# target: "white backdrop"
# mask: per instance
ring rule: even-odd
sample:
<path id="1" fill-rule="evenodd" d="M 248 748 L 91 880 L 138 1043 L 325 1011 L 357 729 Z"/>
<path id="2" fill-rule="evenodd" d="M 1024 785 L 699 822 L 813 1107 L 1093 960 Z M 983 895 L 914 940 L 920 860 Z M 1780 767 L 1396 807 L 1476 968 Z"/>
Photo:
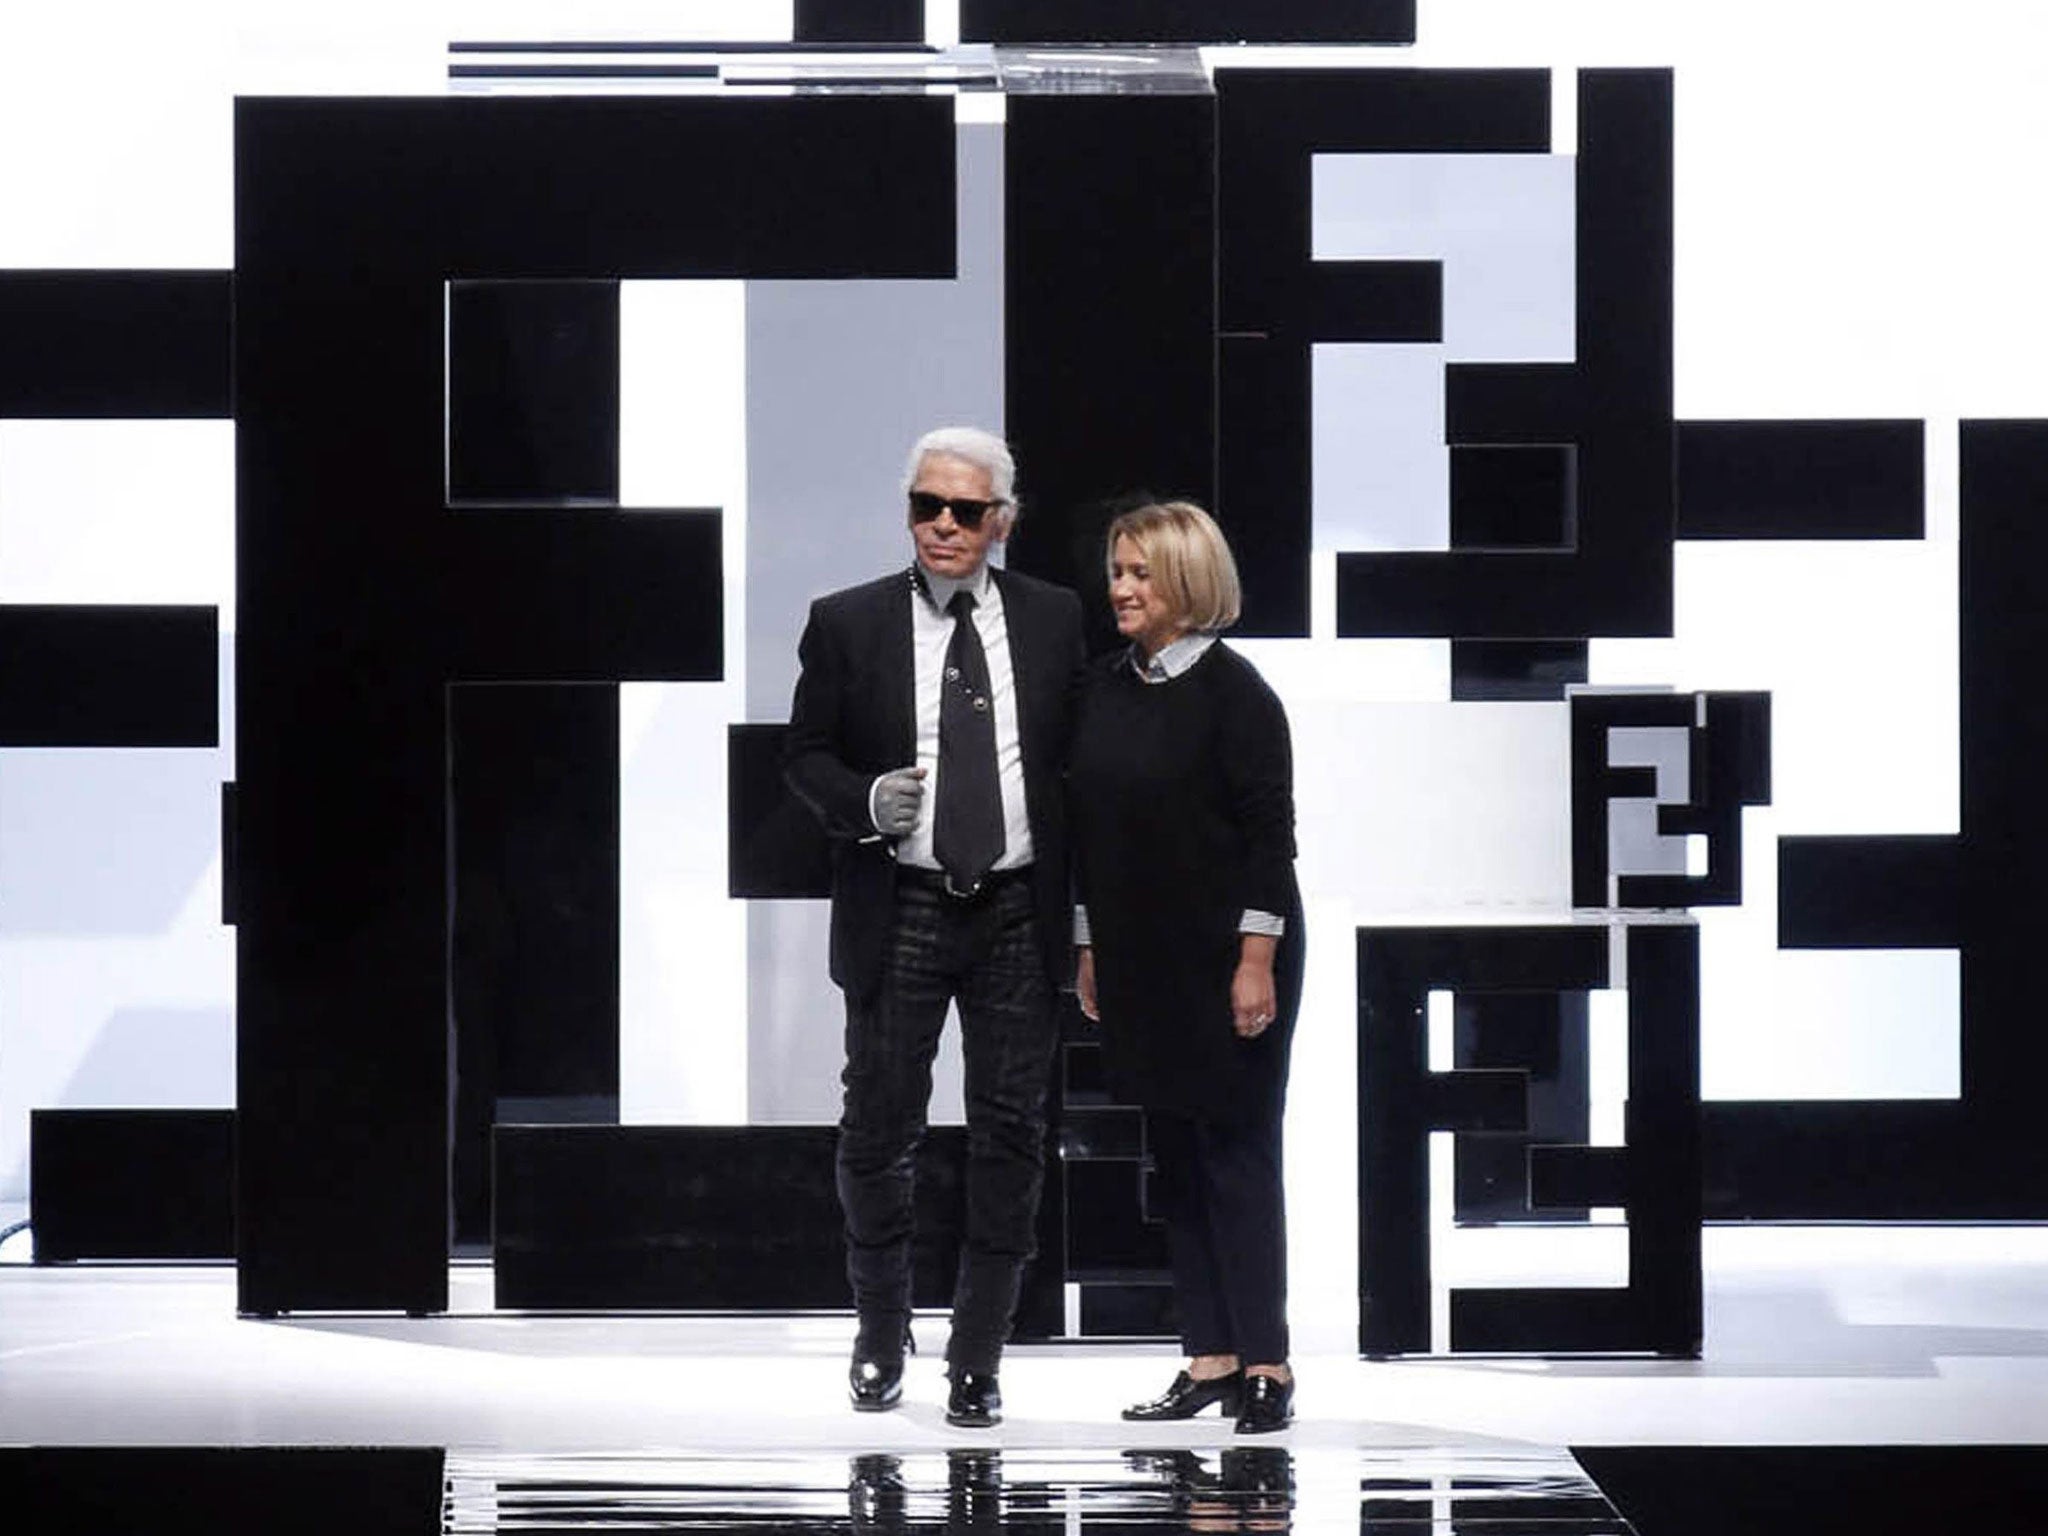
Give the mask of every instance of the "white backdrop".
<path id="1" fill-rule="evenodd" d="M 1563 706 L 1448 704 L 1445 645 L 1332 639 L 1334 551 L 1442 544 L 1443 460 L 1432 388 L 1445 356 L 1557 356 L 1568 343 L 1572 69 L 1579 64 L 1676 68 L 1676 408 L 1680 418 L 1905 416 L 1928 420 L 1928 539 L 1914 544 L 1689 544 L 1678 549 L 1675 638 L 1593 644 L 1593 681 L 1773 691 L 1776 803 L 1746 815 L 1747 905 L 1703 916 L 1705 1088 L 1710 1097 L 1944 1096 L 1957 1083 L 1953 954 L 1779 954 L 1772 945 L 1776 835 L 1955 831 L 1955 422 L 1960 416 L 2048 415 L 2048 248 L 2036 190 L 2048 108 L 2036 79 L 2048 18 L 2020 0 L 1955 0 L 1931 21 L 1924 6 L 1835 0 L 1422 0 L 1419 46 L 1344 55 L 1360 65 L 1519 65 L 1556 69 L 1557 158 L 1510 168 L 1330 156 L 1317 170 L 1317 254 L 1450 254 L 1444 346 L 1325 350 L 1316 363 L 1315 638 L 1244 646 L 1282 691 L 1295 723 L 1312 964 L 1289 1137 L 1325 1149 L 1350 1144 L 1352 928 L 1362 921 L 1529 916 L 1565 903 Z M 720 684 L 625 690 L 622 1054 L 627 1118 L 711 1122 L 804 1115 L 833 1066 L 803 1041 L 837 1041 L 814 909 L 747 912 L 724 897 L 724 733 L 730 721 L 773 719 L 796 637 L 748 610 L 765 578 L 748 534 L 788 506 L 756 499 L 764 450 L 742 429 L 757 390 L 765 295 L 733 285 L 631 285 L 625 289 L 622 478 L 628 505 L 715 503 L 728 508 L 729 677 Z M 236 91 L 438 91 L 450 37 L 788 36 L 789 5 L 560 3 L 287 7 L 195 0 L 190 5 L 86 4 L 0 12 L 0 267 L 232 267 L 230 105 Z M 217 784 L 233 773 L 232 742 L 214 752 L 0 752 L 0 1202 L 24 1195 L 27 1111 L 46 1105 L 228 1105 L 233 1093 L 232 939 L 218 924 Z M 0 602 L 218 602 L 223 613 L 223 724 L 232 629 L 232 428 L 223 423 L 0 423 Z M 807 576 L 821 586 L 860 579 L 894 558 L 896 441 L 811 467 L 839 488 L 817 531 L 846 567 Z M 1323 1156 L 1324 1182 L 1296 1191 L 1297 1306 L 1336 1319 L 1352 1303 L 1350 1159 Z M 786 1049 L 750 1055 L 745 1020 L 798 1019 Z M 1311 59 L 1303 50 L 1214 50 L 1218 65 Z M 918 423 L 929 407 L 884 393 L 876 419 Z"/>

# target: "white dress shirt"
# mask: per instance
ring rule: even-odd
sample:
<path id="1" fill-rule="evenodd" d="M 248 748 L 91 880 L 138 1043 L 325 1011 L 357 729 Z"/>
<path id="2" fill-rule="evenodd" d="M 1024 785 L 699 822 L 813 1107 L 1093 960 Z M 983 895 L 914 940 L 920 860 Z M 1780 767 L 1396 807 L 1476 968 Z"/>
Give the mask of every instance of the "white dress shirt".
<path id="1" fill-rule="evenodd" d="M 916 735 L 915 764 L 927 771 L 916 825 L 893 845 L 898 862 L 935 870 L 940 867 L 933 849 L 934 816 L 939 790 L 938 740 L 943 667 L 955 622 L 946 609 L 954 594 L 964 588 L 975 596 L 973 620 L 985 653 L 993 704 L 999 789 L 1005 830 L 1005 848 L 991 868 L 997 872 L 1027 866 L 1034 858 L 1026 803 L 1014 668 L 1001 594 L 986 563 L 964 582 L 921 569 L 922 587 L 914 580 L 906 584 L 911 607 Z"/>

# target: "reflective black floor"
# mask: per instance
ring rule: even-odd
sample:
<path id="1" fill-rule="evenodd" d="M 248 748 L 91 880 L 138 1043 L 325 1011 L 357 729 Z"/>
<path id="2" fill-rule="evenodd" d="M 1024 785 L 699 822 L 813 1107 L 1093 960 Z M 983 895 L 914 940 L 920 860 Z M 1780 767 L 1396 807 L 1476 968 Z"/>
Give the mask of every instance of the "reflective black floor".
<path id="1" fill-rule="evenodd" d="M 674 1531 L 743 1533 L 998 1532 L 1122 1533 L 1291 1531 L 1366 1536 L 1911 1536 L 2048 1531 L 2048 1446 L 1601 1447 L 1568 1452 L 1493 1440 L 1456 1445 L 1103 1449 L 951 1448 L 890 1453 L 522 1454 L 407 1448 L 0 1447 L 0 1527 L 11 1536 L 165 1531 L 289 1533 L 293 1536 L 471 1536 Z"/>
<path id="2" fill-rule="evenodd" d="M 1424 1449 L 1314 1451 L 1257 1446 L 1222 1449 L 1062 1450 L 966 1449 L 900 1454 L 713 1457 L 448 1455 L 445 1530 L 456 1536 L 632 1529 L 707 1531 L 928 1532 L 1217 1532 L 1474 1533 L 1479 1536 L 1624 1536 L 1632 1530 L 1564 1451 L 1453 1452 Z"/>

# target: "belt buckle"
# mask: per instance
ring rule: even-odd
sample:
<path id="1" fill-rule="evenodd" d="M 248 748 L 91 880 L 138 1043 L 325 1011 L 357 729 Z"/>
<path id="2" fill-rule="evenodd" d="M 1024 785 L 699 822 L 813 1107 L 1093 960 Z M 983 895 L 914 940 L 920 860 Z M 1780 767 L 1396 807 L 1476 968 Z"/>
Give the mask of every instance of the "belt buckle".
<path id="1" fill-rule="evenodd" d="M 964 901 L 973 899 L 980 894 L 984 887 L 985 880 L 978 880 L 963 891 L 954 885 L 953 876 L 950 871 L 942 871 L 942 889 L 945 894 L 954 899 Z"/>

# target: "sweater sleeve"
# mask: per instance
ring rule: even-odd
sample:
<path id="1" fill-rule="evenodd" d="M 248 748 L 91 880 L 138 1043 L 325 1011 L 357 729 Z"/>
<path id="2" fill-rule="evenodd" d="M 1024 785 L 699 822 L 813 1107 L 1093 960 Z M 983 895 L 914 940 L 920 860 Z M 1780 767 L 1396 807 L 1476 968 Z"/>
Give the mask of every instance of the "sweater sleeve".
<path id="1" fill-rule="evenodd" d="M 870 795 L 876 776 L 849 768 L 838 755 L 847 685 L 844 661 L 833 626 L 814 603 L 799 645 L 800 666 L 783 753 L 783 774 L 792 791 L 817 814 L 828 836 L 861 839 L 877 836 L 871 813 Z"/>
<path id="2" fill-rule="evenodd" d="M 1244 852 L 1235 904 L 1245 910 L 1284 916 L 1294 904 L 1293 862 L 1296 856 L 1291 749 L 1288 722 L 1280 699 L 1242 658 L 1227 675 L 1229 685 L 1217 691 L 1221 715 L 1217 738 L 1228 812 L 1239 833 Z"/>

